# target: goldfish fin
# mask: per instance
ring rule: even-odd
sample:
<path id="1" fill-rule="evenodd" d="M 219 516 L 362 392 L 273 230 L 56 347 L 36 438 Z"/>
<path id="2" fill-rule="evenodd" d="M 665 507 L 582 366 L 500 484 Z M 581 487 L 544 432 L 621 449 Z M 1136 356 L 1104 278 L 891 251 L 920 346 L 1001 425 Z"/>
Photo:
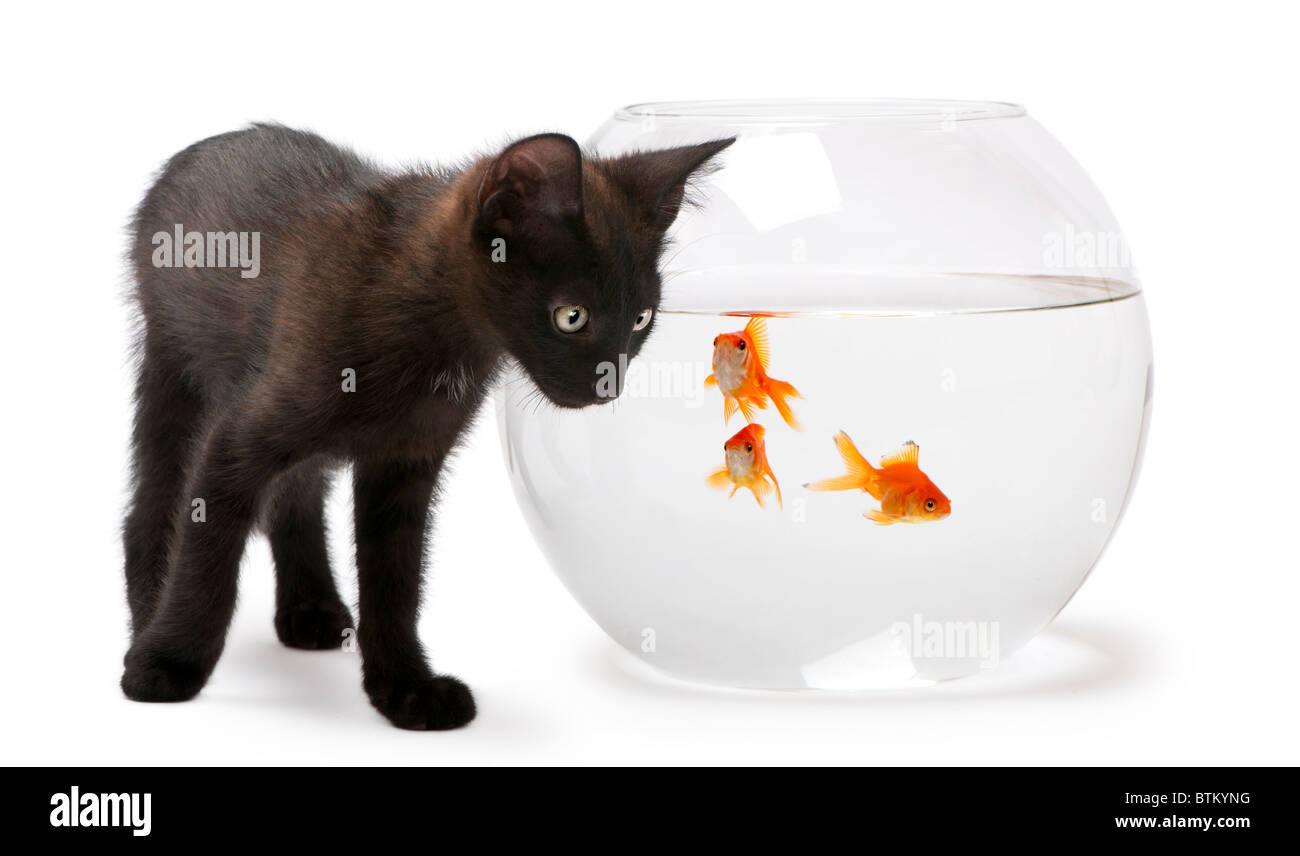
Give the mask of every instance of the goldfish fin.
<path id="1" fill-rule="evenodd" d="M 778 501 L 778 505 L 783 511 L 783 501 L 779 484 L 774 474 L 768 470 L 767 477 L 771 479 L 772 484 L 775 489 L 776 496 Z"/>
<path id="2" fill-rule="evenodd" d="M 755 316 L 750 318 L 744 330 L 751 342 L 758 364 L 763 370 L 767 369 L 769 361 L 769 347 L 765 322 L 761 317 Z"/>
<path id="3" fill-rule="evenodd" d="M 859 476 L 864 483 L 873 481 L 876 471 L 866 459 L 860 453 L 846 432 L 840 431 L 835 436 L 834 443 L 850 475 Z"/>
<path id="4" fill-rule="evenodd" d="M 741 411 L 747 424 L 754 422 L 754 401 L 746 398 L 737 399 L 739 408 Z"/>
<path id="5" fill-rule="evenodd" d="M 850 474 L 803 484 L 806 489 L 817 491 L 863 490 L 863 482 L 860 477 Z"/>
<path id="6" fill-rule="evenodd" d="M 704 381 L 704 386 L 708 387 L 717 386 L 717 380 L 713 374 L 709 374 Z"/>
<path id="7" fill-rule="evenodd" d="M 900 447 L 899 450 L 883 459 L 881 463 L 881 468 L 902 463 L 909 463 L 917 466 L 919 458 L 919 447 L 913 442 L 909 440 Z"/>
<path id="8" fill-rule="evenodd" d="M 731 484 L 730 476 L 726 467 L 719 467 L 708 476 L 706 480 L 708 484 L 712 487 L 720 489 L 724 489 Z"/>
<path id="9" fill-rule="evenodd" d="M 729 396 L 724 396 L 724 424 L 728 423 L 737 411 L 738 408 L 737 401 L 733 398 Z"/>
<path id="10" fill-rule="evenodd" d="M 822 480 L 804 485 L 807 489 L 821 491 L 832 491 L 856 489 L 871 492 L 876 484 L 876 471 L 858 451 L 847 434 L 842 431 L 835 436 L 834 441 L 848 472 L 842 476 Z"/>
<path id="11" fill-rule="evenodd" d="M 735 494 L 739 489 L 739 485 L 735 485 L 733 484 L 732 488 L 729 494 L 729 498 L 733 498 Z"/>
<path id="12" fill-rule="evenodd" d="M 760 478 L 755 480 L 748 486 L 754 496 L 760 507 L 765 508 L 764 497 L 771 492 L 772 488 L 765 480 Z"/>
<path id="13" fill-rule="evenodd" d="M 870 510 L 864 513 L 864 516 L 881 526 L 891 525 L 900 521 L 898 517 L 884 513 L 884 511 Z"/>
<path id="14" fill-rule="evenodd" d="M 799 431 L 802 427 L 793 414 L 786 400 L 788 398 L 800 398 L 801 396 L 794 386 L 786 382 L 768 378 L 767 391 L 772 401 L 782 418 L 788 426 Z"/>

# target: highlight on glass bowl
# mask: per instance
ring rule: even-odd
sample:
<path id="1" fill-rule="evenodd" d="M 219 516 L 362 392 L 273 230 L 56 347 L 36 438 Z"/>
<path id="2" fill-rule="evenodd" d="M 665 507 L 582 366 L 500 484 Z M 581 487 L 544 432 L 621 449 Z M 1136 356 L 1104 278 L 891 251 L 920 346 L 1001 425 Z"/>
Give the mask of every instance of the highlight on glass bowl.
<path id="1" fill-rule="evenodd" d="M 1119 227 L 1102 197 L 1066 150 L 1019 106 L 1001 103 L 882 100 L 652 103 L 620 109 L 587 144 L 600 155 L 738 137 L 675 224 L 664 265 L 664 298 L 652 337 L 623 372 L 623 394 L 609 406 L 570 411 L 539 405 L 523 383 L 505 383 L 496 401 L 509 470 L 531 530 L 566 587 L 607 634 L 645 663 L 682 679 L 740 687 L 858 689 L 924 684 L 993 669 L 1052 621 L 1094 568 L 1123 513 L 1137 477 L 1151 405 L 1151 349 L 1145 305 Z"/>

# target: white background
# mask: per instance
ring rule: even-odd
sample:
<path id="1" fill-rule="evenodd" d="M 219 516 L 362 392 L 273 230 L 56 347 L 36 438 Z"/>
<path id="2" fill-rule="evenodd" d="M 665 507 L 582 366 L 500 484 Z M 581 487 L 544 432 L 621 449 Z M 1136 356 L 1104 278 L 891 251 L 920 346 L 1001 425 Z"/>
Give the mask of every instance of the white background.
<path id="1" fill-rule="evenodd" d="M 0 763 L 841 763 L 1296 764 L 1297 468 L 1298 170 L 1296 20 L 1284 4 L 1231 3 L 1215 16 L 1195 4 L 798 3 L 468 3 L 307 5 L 289 12 L 266 3 L 162 4 L 132 12 L 22 4 L 7 9 L 0 60 L 4 123 L 3 275 L 0 512 L 4 631 Z M 921 690 L 843 695 L 714 691 L 646 676 L 570 599 L 533 544 L 509 490 L 492 413 L 485 413 L 445 486 L 421 631 L 438 668 L 462 676 L 477 692 L 479 719 L 459 733 L 404 733 L 389 726 L 363 698 L 357 654 L 290 652 L 274 640 L 270 551 L 257 539 L 245 560 L 240 606 L 221 665 L 198 700 L 182 705 L 131 704 L 117 689 L 127 630 L 118 528 L 126 495 L 130 373 L 123 265 L 126 220 L 156 166 L 190 141 L 266 118 L 311 128 L 390 163 L 456 158 L 526 132 L 558 129 L 584 139 L 620 104 L 682 98 L 855 95 L 991 99 L 1020 101 L 1071 150 L 1109 199 L 1136 253 L 1152 319 L 1156 367 L 1155 411 L 1143 474 L 1129 512 L 1093 577 L 1050 629 L 992 674 Z M 355 591 L 345 490 L 333 497 L 335 566 L 349 594 Z M 1007 466 L 1035 466 L 1014 457 L 1015 437 L 1007 437 Z"/>

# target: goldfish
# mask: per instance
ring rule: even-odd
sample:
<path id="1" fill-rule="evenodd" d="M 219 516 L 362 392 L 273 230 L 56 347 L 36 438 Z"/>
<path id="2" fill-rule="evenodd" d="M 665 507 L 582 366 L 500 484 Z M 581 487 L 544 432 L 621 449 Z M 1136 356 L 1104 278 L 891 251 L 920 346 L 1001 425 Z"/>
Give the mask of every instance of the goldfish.
<path id="1" fill-rule="evenodd" d="M 711 486 L 723 489 L 731 485 L 731 497 L 742 487 L 748 488 L 754 496 L 760 507 L 765 507 L 764 498 L 774 487 L 779 506 L 783 508 L 780 486 L 767 461 L 764 440 L 765 430 L 762 425 L 750 423 L 724 443 L 726 465 L 716 470 L 706 479 Z"/>
<path id="2" fill-rule="evenodd" d="M 918 468 L 919 446 L 909 440 L 895 453 L 882 459 L 879 469 L 872 466 L 861 454 L 845 432 L 840 431 L 833 440 L 848 470 L 845 475 L 803 485 L 810 490 L 829 491 L 859 489 L 881 502 L 881 510 L 868 510 L 864 516 L 882 526 L 901 522 L 920 523 L 943 519 L 951 513 L 951 500 Z"/>
<path id="3" fill-rule="evenodd" d="M 752 317 L 743 330 L 719 335 L 714 339 L 713 372 L 705 380 L 706 386 L 718 386 L 724 397 L 724 424 L 739 409 L 747 422 L 753 423 L 755 409 L 766 409 L 769 397 L 786 423 L 797 430 L 801 427 L 788 406 L 787 399 L 802 397 L 792 384 L 768 377 L 768 343 L 765 323 L 762 318 Z"/>

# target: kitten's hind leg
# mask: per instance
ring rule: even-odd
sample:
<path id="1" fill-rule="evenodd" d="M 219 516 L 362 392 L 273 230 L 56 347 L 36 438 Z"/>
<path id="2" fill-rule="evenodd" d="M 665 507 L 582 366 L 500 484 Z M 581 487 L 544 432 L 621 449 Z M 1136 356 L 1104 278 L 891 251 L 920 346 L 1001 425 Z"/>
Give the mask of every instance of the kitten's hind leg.
<path id="1" fill-rule="evenodd" d="M 170 549 L 182 503 L 182 492 L 193 440 L 200 430 L 202 403 L 197 391 L 193 389 L 179 368 L 168 363 L 148 339 L 137 381 L 133 468 L 134 494 L 123 528 L 126 582 L 133 637 L 139 634 L 150 619 L 168 571 Z"/>
<path id="2" fill-rule="evenodd" d="M 189 700 L 201 690 L 219 659 L 235 606 L 240 560 L 266 487 L 301 458 L 299 453 L 282 439 L 286 433 L 264 414 L 233 408 L 209 431 L 187 480 L 183 495 L 203 500 L 203 517 L 180 517 L 168 575 L 148 624 L 137 632 L 125 659 L 121 686 L 128 697 L 138 701 L 161 702 Z"/>
<path id="3" fill-rule="evenodd" d="M 345 630 L 354 627 L 351 615 L 338 593 L 329 563 L 324 515 L 324 500 L 329 480 L 322 468 L 309 461 L 286 474 L 273 485 L 274 492 L 266 510 L 266 528 L 276 565 L 276 611 L 274 624 L 278 638 L 288 647 L 304 649 L 328 649 L 341 647 Z"/>

